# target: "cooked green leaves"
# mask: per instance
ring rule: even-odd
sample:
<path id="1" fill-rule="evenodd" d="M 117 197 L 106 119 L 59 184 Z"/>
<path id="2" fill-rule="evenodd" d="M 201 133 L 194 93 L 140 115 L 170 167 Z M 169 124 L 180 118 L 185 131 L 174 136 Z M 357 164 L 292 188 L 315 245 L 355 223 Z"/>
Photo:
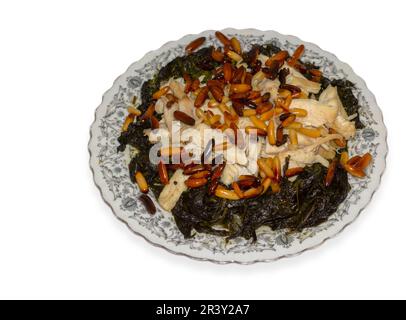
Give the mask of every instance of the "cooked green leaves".
<path id="1" fill-rule="evenodd" d="M 230 239 L 242 236 L 247 239 L 256 239 L 256 230 L 262 226 L 269 226 L 272 230 L 287 229 L 294 231 L 300 231 L 305 228 L 315 226 L 327 220 L 330 215 L 337 211 L 338 207 L 346 197 L 350 189 L 347 173 L 339 166 L 330 187 L 325 187 L 326 168 L 319 164 L 315 164 L 305 168 L 293 183 L 284 177 L 281 183 L 281 192 L 275 194 L 270 191 L 258 198 L 233 201 L 208 196 L 206 188 L 190 189 L 182 195 L 172 213 L 180 230 L 186 238 L 192 237 L 194 231 L 203 230 L 207 233 L 216 235 L 220 233 Z"/>

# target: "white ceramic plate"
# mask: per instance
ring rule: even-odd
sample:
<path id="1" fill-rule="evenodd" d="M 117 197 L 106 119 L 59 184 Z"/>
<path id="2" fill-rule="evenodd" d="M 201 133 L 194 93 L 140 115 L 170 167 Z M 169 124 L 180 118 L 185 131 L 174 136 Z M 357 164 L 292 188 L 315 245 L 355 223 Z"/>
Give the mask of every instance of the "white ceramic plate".
<path id="1" fill-rule="evenodd" d="M 188 35 L 177 41 L 167 43 L 157 50 L 148 53 L 140 60 L 131 65 L 125 73 L 116 79 L 112 87 L 104 95 L 101 105 L 97 108 L 94 122 L 91 128 L 91 136 L 89 144 L 90 164 L 97 185 L 105 202 L 110 206 L 117 218 L 124 222 L 134 233 L 140 235 L 150 243 L 176 254 L 218 263 L 233 263 L 250 264 L 256 262 L 274 261 L 284 257 L 289 257 L 317 247 L 338 234 L 356 219 L 369 202 L 377 189 L 384 171 L 387 152 L 386 131 L 381 112 L 372 93 L 368 89 L 364 81 L 354 73 L 350 66 L 340 61 L 336 56 L 323 50 L 311 43 L 307 43 L 295 37 L 282 35 L 273 31 L 261 31 L 253 29 L 236 30 L 228 29 L 222 31 L 225 35 L 237 36 L 245 48 L 253 43 L 264 43 L 273 42 L 280 47 L 291 52 L 300 44 L 307 46 L 303 60 L 313 62 L 318 65 L 326 76 L 330 78 L 348 79 L 356 84 L 356 95 L 362 107 L 360 111 L 361 121 L 366 125 L 365 129 L 358 131 L 355 139 L 350 145 L 350 151 L 357 154 L 370 152 L 374 159 L 373 165 L 368 169 L 368 179 L 356 179 L 350 178 L 351 190 L 347 198 L 329 220 L 321 225 L 296 234 L 288 234 L 282 230 L 273 232 L 268 230 L 259 231 L 257 243 L 240 238 L 226 244 L 222 238 L 204 234 L 199 234 L 191 239 L 185 239 L 178 230 L 172 215 L 161 210 L 157 203 L 158 213 L 153 216 L 148 214 L 141 203 L 137 201 L 139 190 L 129 179 L 128 167 L 129 153 L 116 153 L 117 141 L 126 113 L 126 109 L 134 95 L 139 96 L 142 83 L 152 77 L 158 69 L 176 57 L 184 54 L 185 45 L 197 37 L 207 36 L 206 45 L 213 43 L 219 44 L 214 36 L 214 31 L 206 31 L 198 35 Z"/>

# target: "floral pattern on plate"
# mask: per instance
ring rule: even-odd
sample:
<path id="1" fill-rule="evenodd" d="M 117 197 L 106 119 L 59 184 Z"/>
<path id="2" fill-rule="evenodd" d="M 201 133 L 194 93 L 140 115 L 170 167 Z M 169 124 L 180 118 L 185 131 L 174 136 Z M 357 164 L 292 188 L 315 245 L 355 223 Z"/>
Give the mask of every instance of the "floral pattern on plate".
<path id="1" fill-rule="evenodd" d="M 303 44 L 307 47 L 302 60 L 312 62 L 319 66 L 325 75 L 332 79 L 347 79 L 355 83 L 356 94 L 361 106 L 360 115 L 365 128 L 358 131 L 356 136 L 349 146 L 350 153 L 371 153 L 374 159 L 373 165 L 368 168 L 368 178 L 360 180 L 350 177 L 351 190 L 346 200 L 342 203 L 337 212 L 330 217 L 328 221 L 316 227 L 307 229 L 300 233 L 289 233 L 285 230 L 273 231 L 267 228 L 258 229 L 258 239 L 256 243 L 239 238 L 226 243 L 223 238 L 205 234 L 198 234 L 191 239 L 185 239 L 178 229 L 171 214 L 162 210 L 156 202 L 158 213 L 153 216 L 149 215 L 138 198 L 139 190 L 130 180 L 128 174 L 128 165 L 132 151 L 129 147 L 125 153 L 117 153 L 117 142 L 126 113 L 126 109 L 134 95 L 139 96 L 142 83 L 153 77 L 157 70 L 176 57 L 184 54 L 185 45 L 198 36 L 207 36 L 206 45 L 219 44 L 212 31 L 206 31 L 198 35 L 188 35 L 175 42 L 169 42 L 157 50 L 146 54 L 144 58 L 130 66 L 128 70 L 115 81 L 112 88 L 105 93 L 101 104 L 96 111 L 95 121 L 91 128 L 91 138 L 89 143 L 90 165 L 94 175 L 94 179 L 105 201 L 112 209 L 115 215 L 134 232 L 153 244 L 166 249 L 171 252 L 200 260 L 205 260 L 220 263 L 236 263 L 247 264 L 258 262 L 274 261 L 284 257 L 292 256 L 317 247 L 340 232 L 347 226 L 354 221 L 369 202 L 380 183 L 381 177 L 384 171 L 387 152 L 386 131 L 381 112 L 372 93 L 368 89 L 364 81 L 354 73 L 352 69 L 333 55 L 322 50 L 314 44 L 304 42 L 295 37 L 282 35 L 273 31 L 261 31 L 253 29 L 238 30 L 227 29 L 222 31 L 226 35 L 238 37 L 244 47 L 248 48 L 251 44 L 273 43 L 282 48 L 293 52 L 298 45 Z"/>

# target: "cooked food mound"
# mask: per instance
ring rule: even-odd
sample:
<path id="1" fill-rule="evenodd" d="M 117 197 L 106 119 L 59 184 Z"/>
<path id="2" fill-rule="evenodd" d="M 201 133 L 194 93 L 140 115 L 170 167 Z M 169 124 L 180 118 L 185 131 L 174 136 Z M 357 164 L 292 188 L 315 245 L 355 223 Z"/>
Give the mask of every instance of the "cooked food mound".
<path id="1" fill-rule="evenodd" d="M 130 180 L 144 193 L 140 199 L 152 215 L 156 209 L 148 194 L 156 198 L 160 206 L 173 216 L 180 231 L 187 239 L 198 233 L 206 233 L 230 239 L 238 237 L 255 240 L 258 228 L 286 229 L 290 232 L 298 232 L 325 222 L 345 199 L 350 189 L 349 176 L 363 178 L 372 159 L 370 154 L 349 156 L 348 141 L 355 138 L 357 129 L 363 128 L 358 112 L 360 106 L 353 92 L 354 85 L 345 79 L 328 79 L 314 62 L 306 60 L 306 49 L 302 44 L 292 53 L 271 43 L 253 43 L 245 48 L 235 36 L 231 38 L 217 31 L 218 47 L 205 47 L 205 37 L 197 38 L 186 46 L 184 55 L 176 58 L 158 70 L 154 77 L 142 84 L 141 97 L 135 97 L 129 107 L 119 140 L 118 152 L 128 152 L 131 158 L 129 165 Z"/>

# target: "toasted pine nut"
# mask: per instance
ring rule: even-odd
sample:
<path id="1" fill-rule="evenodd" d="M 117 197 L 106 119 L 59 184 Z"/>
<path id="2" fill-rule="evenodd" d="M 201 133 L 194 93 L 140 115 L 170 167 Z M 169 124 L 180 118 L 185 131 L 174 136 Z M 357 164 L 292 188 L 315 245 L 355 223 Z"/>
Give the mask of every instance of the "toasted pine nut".
<path id="1" fill-rule="evenodd" d="M 325 147 L 321 146 L 318 151 L 318 154 L 322 156 L 324 158 L 328 160 L 333 160 L 336 156 L 336 151 L 334 150 L 329 149 L 331 148 L 326 149 Z"/>
<path id="2" fill-rule="evenodd" d="M 217 102 L 214 98 L 212 99 L 208 102 L 208 106 L 209 108 L 213 108 L 218 107 L 219 103 L 220 102 Z"/>
<path id="3" fill-rule="evenodd" d="M 223 67 L 224 79 L 226 83 L 229 83 L 231 81 L 232 77 L 233 69 L 232 71 L 232 66 L 229 62 L 225 63 Z"/>
<path id="4" fill-rule="evenodd" d="M 210 85 L 209 90 L 213 97 L 217 102 L 221 102 L 224 95 L 224 92 L 222 88 L 218 86 L 211 86 Z"/>
<path id="5" fill-rule="evenodd" d="M 154 203 L 150 197 L 147 195 L 143 194 L 138 197 L 138 198 L 143 204 L 145 207 L 147 211 L 150 215 L 154 215 L 156 212 L 157 211 Z"/>
<path id="6" fill-rule="evenodd" d="M 289 129 L 289 139 L 291 144 L 296 146 L 297 144 L 298 146 L 298 139 L 297 132 L 293 129 Z"/>
<path id="7" fill-rule="evenodd" d="M 135 178 L 136 182 L 139 187 L 140 191 L 143 193 L 148 193 L 149 189 L 148 184 L 143 174 L 139 171 L 138 170 L 135 174 Z"/>
<path id="8" fill-rule="evenodd" d="M 200 108 L 204 103 L 208 96 L 209 88 L 206 86 L 202 88 L 201 89 L 195 100 L 194 105 L 196 108 Z"/>
<path id="9" fill-rule="evenodd" d="M 287 98 L 285 100 L 282 106 L 285 110 L 289 110 L 289 108 L 291 104 L 293 99 L 291 94 L 289 94 Z"/>
<path id="10" fill-rule="evenodd" d="M 223 113 L 227 112 L 231 113 L 231 111 L 226 104 L 222 103 L 221 103 L 217 105 L 217 108 Z"/>
<path id="11" fill-rule="evenodd" d="M 161 183 L 165 185 L 169 183 L 169 178 L 167 170 L 166 165 L 161 161 L 158 166 L 158 172 L 160 177 Z"/>
<path id="12" fill-rule="evenodd" d="M 208 117 L 207 116 L 204 111 L 200 109 L 196 109 L 195 112 L 196 116 L 201 119 L 204 120 Z"/>
<path id="13" fill-rule="evenodd" d="M 293 108 L 289 110 L 290 112 L 294 114 L 298 117 L 306 117 L 308 113 L 307 110 L 299 108 Z"/>
<path id="14" fill-rule="evenodd" d="M 321 132 L 320 129 L 306 128 L 301 128 L 297 130 L 300 133 L 309 137 L 315 138 L 319 138 L 321 136 Z"/>
<path id="15" fill-rule="evenodd" d="M 208 183 L 208 180 L 205 178 L 200 178 L 196 179 L 189 177 L 185 182 L 186 186 L 189 188 L 198 188 Z"/>
<path id="16" fill-rule="evenodd" d="M 268 157 L 270 158 L 265 158 L 265 160 L 269 167 L 273 170 L 273 157 Z"/>
<path id="17" fill-rule="evenodd" d="M 256 187 L 259 185 L 259 180 L 256 176 L 250 175 L 241 175 L 240 177 L 239 175 L 238 185 L 241 187 L 245 188 Z"/>
<path id="18" fill-rule="evenodd" d="M 349 157 L 348 152 L 345 151 L 341 153 L 340 162 L 340 164 L 343 166 L 341 167 L 345 167 L 345 166 L 347 163 L 349 159 Z"/>
<path id="19" fill-rule="evenodd" d="M 309 71 L 313 76 L 320 77 L 323 75 L 321 71 L 317 69 L 310 69 Z"/>
<path id="20" fill-rule="evenodd" d="M 230 111 L 231 117 L 231 121 L 237 123 L 239 119 L 239 115 L 236 112 L 234 108 L 229 109 Z"/>
<path id="21" fill-rule="evenodd" d="M 284 129 L 281 124 L 277 127 L 276 132 L 276 146 L 281 146 L 286 143 L 287 138 L 286 140 L 284 133 Z"/>
<path id="22" fill-rule="evenodd" d="M 276 182 L 272 180 L 271 182 L 271 186 L 272 192 L 276 193 L 280 192 L 280 187 L 279 183 Z"/>
<path id="23" fill-rule="evenodd" d="M 289 129 L 297 130 L 303 127 L 302 123 L 298 122 L 294 122 L 287 126 L 288 130 Z"/>
<path id="24" fill-rule="evenodd" d="M 227 52 L 227 56 L 231 59 L 237 62 L 239 62 L 243 60 L 243 59 L 239 54 L 235 52 L 230 50 L 230 51 Z"/>
<path id="25" fill-rule="evenodd" d="M 204 37 L 199 37 L 188 44 L 185 49 L 189 54 L 196 50 L 199 47 L 205 42 L 206 38 Z"/>
<path id="26" fill-rule="evenodd" d="M 243 66 L 241 66 L 234 72 L 233 77 L 231 81 L 233 83 L 244 83 L 243 78 L 245 78 L 246 70 Z"/>
<path id="27" fill-rule="evenodd" d="M 220 42 L 225 46 L 227 46 L 231 45 L 231 43 L 230 39 L 221 32 L 216 30 L 215 35 Z"/>
<path id="28" fill-rule="evenodd" d="M 252 109 L 246 109 L 244 110 L 243 111 L 243 115 L 244 117 L 248 117 L 255 116 L 256 114 L 256 110 Z"/>
<path id="29" fill-rule="evenodd" d="M 332 141 L 339 147 L 342 148 L 346 147 L 347 144 L 345 139 L 336 139 Z"/>
<path id="30" fill-rule="evenodd" d="M 195 125 L 195 119 L 190 116 L 182 111 L 176 110 L 173 115 L 174 115 L 174 118 L 186 124 L 186 125 L 193 126 Z"/>
<path id="31" fill-rule="evenodd" d="M 222 80 L 218 80 L 212 79 L 207 81 L 207 85 L 209 88 L 213 86 L 216 86 L 222 89 L 224 89 L 225 85 L 225 84 Z"/>
<path id="32" fill-rule="evenodd" d="M 248 97 L 250 93 L 251 92 L 245 92 L 241 93 L 234 93 L 230 94 L 229 98 L 232 100 L 246 99 L 251 100 Z"/>
<path id="33" fill-rule="evenodd" d="M 268 59 L 265 64 L 269 67 L 273 65 L 274 61 L 282 62 L 282 65 L 285 60 L 286 60 L 289 55 L 287 51 L 280 51 Z"/>
<path id="34" fill-rule="evenodd" d="M 245 132 L 250 135 L 251 134 L 256 134 L 257 136 L 266 137 L 267 135 L 267 131 L 254 127 L 250 126 L 248 126 L 245 128 Z"/>
<path id="35" fill-rule="evenodd" d="M 368 167 L 370 163 L 372 160 L 372 155 L 369 153 L 365 153 L 367 154 L 364 154 L 358 163 L 357 162 L 356 168 L 363 170 L 367 167 Z"/>
<path id="36" fill-rule="evenodd" d="M 150 104 L 146 111 L 144 113 L 140 118 L 141 121 L 143 121 L 147 120 L 151 118 L 155 111 L 155 104 L 151 103 L 153 104 Z"/>
<path id="37" fill-rule="evenodd" d="M 257 114 L 260 115 L 261 115 L 269 111 L 273 108 L 273 106 L 271 102 L 267 102 L 263 103 L 261 102 L 256 109 Z"/>
<path id="38" fill-rule="evenodd" d="M 209 118 L 214 116 L 214 113 L 210 110 L 208 110 L 205 112 L 206 114 Z"/>
<path id="39" fill-rule="evenodd" d="M 333 159 L 328 168 L 327 174 L 325 180 L 325 185 L 326 187 L 330 186 L 334 178 L 335 173 L 337 165 L 337 159 Z"/>
<path id="40" fill-rule="evenodd" d="M 208 189 L 209 196 L 210 195 L 214 194 L 219 184 L 219 180 L 225 167 L 225 163 L 218 165 L 214 170 L 211 179 Z"/>
<path id="41" fill-rule="evenodd" d="M 205 166 L 201 164 L 196 164 L 192 163 L 188 165 L 184 168 L 183 174 L 186 175 L 192 175 L 198 172 L 200 172 L 206 170 L 206 168 Z"/>
<path id="42" fill-rule="evenodd" d="M 259 119 L 255 116 L 251 116 L 250 118 L 251 122 L 255 125 L 254 126 L 258 128 L 266 131 L 267 130 L 267 126 L 264 121 L 263 121 Z"/>
<path id="43" fill-rule="evenodd" d="M 179 155 L 183 152 L 183 148 L 181 147 L 163 147 L 165 148 L 161 148 L 160 152 L 162 157 L 167 157 L 175 155 Z"/>
<path id="44" fill-rule="evenodd" d="M 281 163 L 278 155 L 273 158 L 272 164 L 272 168 L 274 172 L 275 178 L 278 182 L 280 181 L 281 177 Z"/>
<path id="45" fill-rule="evenodd" d="M 163 95 L 167 94 L 170 88 L 169 86 L 164 86 L 153 94 L 152 99 L 157 100 L 163 96 Z"/>
<path id="46" fill-rule="evenodd" d="M 244 194 L 242 190 L 240 188 L 237 182 L 233 182 L 232 185 L 233 189 L 239 198 L 244 198 Z"/>
<path id="47" fill-rule="evenodd" d="M 154 129 L 159 129 L 160 125 L 159 121 L 155 116 L 151 116 L 151 128 Z"/>
<path id="48" fill-rule="evenodd" d="M 229 97 L 225 96 L 224 96 L 222 100 L 222 103 L 225 104 L 229 102 L 230 101 Z"/>
<path id="49" fill-rule="evenodd" d="M 206 178 L 210 176 L 211 174 L 211 172 L 207 170 L 203 170 L 203 171 L 198 172 L 190 176 L 191 179 L 195 179 Z"/>
<path id="50" fill-rule="evenodd" d="M 192 81 L 191 90 L 194 91 L 198 90 L 200 87 L 200 81 L 197 77 L 197 79 L 195 79 Z"/>
<path id="51" fill-rule="evenodd" d="M 215 61 L 220 62 L 222 62 L 224 60 L 224 56 L 223 52 L 222 52 L 218 50 L 213 50 L 212 53 L 212 57 Z"/>
<path id="52" fill-rule="evenodd" d="M 253 76 L 251 73 L 246 72 L 245 74 L 245 78 L 242 79 L 243 83 L 251 85 L 252 84 L 252 80 Z"/>
<path id="53" fill-rule="evenodd" d="M 244 190 L 243 197 L 245 199 L 247 199 L 255 197 L 261 195 L 263 191 L 264 188 L 261 184 L 259 187 L 255 188 L 251 188 L 245 191 Z"/>
<path id="54" fill-rule="evenodd" d="M 284 122 L 280 123 L 282 124 L 282 127 L 286 128 L 294 122 L 296 118 L 296 115 L 292 114 L 289 117 L 282 121 Z"/>
<path id="55" fill-rule="evenodd" d="M 210 116 L 209 121 L 210 125 L 213 125 L 221 120 L 221 116 L 219 115 L 215 115 L 211 117 Z"/>
<path id="56" fill-rule="evenodd" d="M 262 104 L 262 97 L 257 97 L 259 98 L 253 99 L 252 98 L 251 102 L 256 105 L 260 104 L 261 102 Z"/>
<path id="57" fill-rule="evenodd" d="M 284 109 L 280 108 L 277 107 L 269 111 L 262 114 L 259 118 L 263 121 L 267 121 L 276 116 L 282 113 Z"/>
<path id="58" fill-rule="evenodd" d="M 319 82 L 317 83 L 321 82 L 321 76 L 313 76 L 309 79 L 314 82 Z"/>
<path id="59" fill-rule="evenodd" d="M 232 84 L 230 87 L 230 92 L 235 93 L 243 93 L 251 91 L 252 89 L 251 85 L 245 84 Z"/>
<path id="60" fill-rule="evenodd" d="M 275 176 L 272 169 L 269 165 L 269 163 L 265 160 L 267 159 L 258 159 L 258 161 L 257 162 L 260 169 L 261 170 L 264 172 L 267 177 L 274 178 Z"/>
<path id="61" fill-rule="evenodd" d="M 269 122 L 267 129 L 267 134 L 270 145 L 276 145 L 275 125 L 273 119 L 270 119 Z"/>
<path id="62" fill-rule="evenodd" d="M 139 116 L 141 115 L 141 111 L 132 106 L 129 106 L 127 109 L 129 113 L 134 115 L 135 116 Z"/>
<path id="63" fill-rule="evenodd" d="M 362 158 L 363 157 L 356 155 L 358 156 L 355 156 L 351 158 L 347 161 L 347 164 L 354 167 L 355 168 L 357 168 L 358 164 Z"/>
<path id="64" fill-rule="evenodd" d="M 230 113 L 226 111 L 225 113 L 224 111 L 224 122 L 228 127 L 230 126 L 232 121 L 232 117 Z"/>
<path id="65" fill-rule="evenodd" d="M 133 123 L 134 121 L 134 119 L 135 115 L 131 113 L 126 117 L 126 118 L 124 122 L 122 127 L 122 131 L 125 132 L 128 130 L 129 125 Z"/>
<path id="66" fill-rule="evenodd" d="M 292 96 L 296 96 L 302 91 L 299 87 L 289 84 L 281 84 L 280 89 L 284 89 L 290 91 L 292 95 Z"/>
<path id="67" fill-rule="evenodd" d="M 232 39 L 231 37 L 231 45 L 233 49 L 237 54 L 241 55 L 242 51 L 241 50 L 241 44 L 237 38 L 233 37 Z"/>
<path id="68" fill-rule="evenodd" d="M 291 96 L 291 92 L 289 90 L 283 89 L 279 89 L 278 93 L 278 97 L 280 98 L 284 98 L 285 100 L 290 94 Z"/>
<path id="69" fill-rule="evenodd" d="M 364 178 L 366 176 L 365 172 L 359 169 L 355 168 L 354 167 L 347 164 L 344 168 L 346 169 L 346 171 L 355 177 L 360 178 Z"/>
<path id="70" fill-rule="evenodd" d="M 133 104 L 131 105 L 136 105 L 137 100 L 137 96 L 134 95 L 131 102 Z"/>
<path id="71" fill-rule="evenodd" d="M 261 97 L 261 92 L 259 91 L 250 91 L 247 97 L 245 97 L 249 100 L 253 100 L 258 98 Z"/>
<path id="72" fill-rule="evenodd" d="M 221 186 L 217 186 L 216 190 L 215 191 L 215 195 L 220 198 L 228 199 L 229 200 L 238 200 L 240 199 L 234 190 L 229 190 Z"/>
<path id="73" fill-rule="evenodd" d="M 267 177 L 262 181 L 262 183 L 263 189 L 262 194 L 266 193 L 270 186 L 272 181 L 271 178 Z"/>
<path id="74" fill-rule="evenodd" d="M 184 91 L 186 94 L 190 92 L 191 90 L 192 92 L 192 81 L 193 83 L 191 76 L 189 74 L 185 73 L 183 76 L 185 83 L 185 87 Z"/>
<path id="75" fill-rule="evenodd" d="M 291 66 L 295 66 L 296 62 L 299 60 L 303 53 L 305 49 L 304 45 L 300 45 L 295 51 L 292 56 L 292 57 L 288 62 L 289 65 Z"/>
<path id="76" fill-rule="evenodd" d="M 286 170 L 285 175 L 288 178 L 295 176 L 303 172 L 305 170 L 301 167 L 293 167 L 295 168 L 290 168 Z"/>
<path id="77" fill-rule="evenodd" d="M 239 181 L 248 180 L 257 180 L 257 177 L 253 175 L 240 175 L 238 178 Z"/>
<path id="78" fill-rule="evenodd" d="M 240 116 L 244 116 L 243 112 L 244 106 L 244 104 L 242 102 L 238 101 L 233 101 L 232 103 L 232 107 L 231 109 L 235 111 L 236 114 Z"/>

